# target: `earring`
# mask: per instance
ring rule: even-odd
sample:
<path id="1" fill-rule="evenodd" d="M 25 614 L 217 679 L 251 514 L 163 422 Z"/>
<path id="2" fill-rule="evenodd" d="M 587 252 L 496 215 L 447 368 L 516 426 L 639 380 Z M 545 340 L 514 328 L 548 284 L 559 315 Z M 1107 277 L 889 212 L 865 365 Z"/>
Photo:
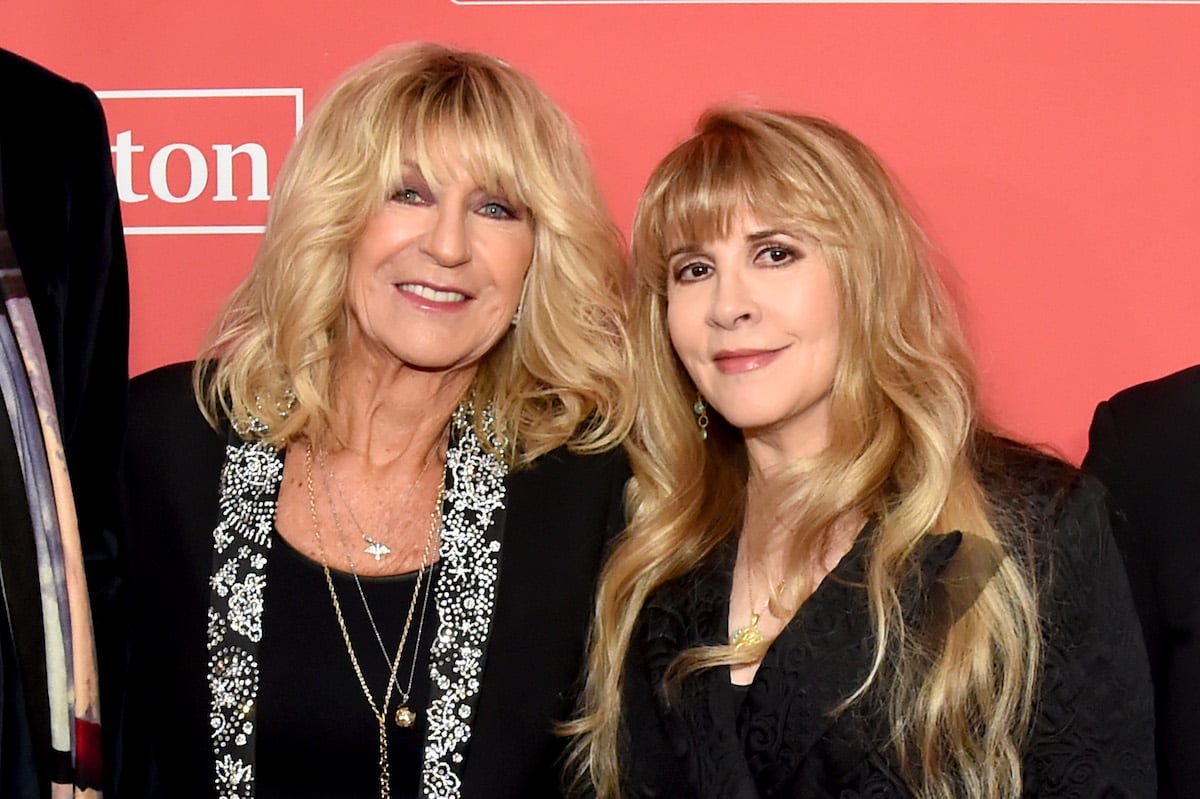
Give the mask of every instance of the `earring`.
<path id="1" fill-rule="evenodd" d="M 697 418 L 697 423 L 699 430 L 699 436 L 702 441 L 706 440 L 708 436 L 708 432 L 709 418 L 707 414 L 707 409 L 701 394 L 697 391 L 697 398 L 693 410 Z"/>
<path id="2" fill-rule="evenodd" d="M 520 321 L 523 313 L 523 299 L 518 305 L 510 322 L 510 327 L 516 327 Z"/>

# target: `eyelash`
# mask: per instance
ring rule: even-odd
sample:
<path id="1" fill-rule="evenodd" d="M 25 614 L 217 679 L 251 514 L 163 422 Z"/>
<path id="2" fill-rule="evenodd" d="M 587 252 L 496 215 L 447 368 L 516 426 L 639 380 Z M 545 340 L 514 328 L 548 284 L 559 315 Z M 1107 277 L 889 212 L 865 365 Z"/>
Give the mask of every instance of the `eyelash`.
<path id="1" fill-rule="evenodd" d="M 687 282 L 692 282 L 701 279 L 711 273 L 712 267 L 708 264 L 698 261 L 690 261 L 678 267 L 674 270 L 673 277 L 676 283 Z M 702 268 L 706 270 L 705 274 L 698 276 L 688 274 L 690 270 L 697 268 Z"/>
<path id="2" fill-rule="evenodd" d="M 500 200 L 490 200 L 478 206 L 478 213 L 485 218 L 501 220 L 506 219 L 518 220 L 521 216 L 514 207 Z M 409 187 L 402 187 L 393 193 L 392 200 L 403 204 L 427 204 L 429 201 L 420 189 Z M 495 214 L 487 211 L 492 208 L 496 209 Z"/>
<path id="3" fill-rule="evenodd" d="M 755 254 L 756 261 L 768 253 L 773 252 L 777 252 L 781 253 L 785 256 L 783 260 L 776 261 L 772 260 L 768 262 L 768 266 L 781 266 L 799 259 L 803 255 L 793 247 L 775 242 L 764 244 Z"/>
<path id="4" fill-rule="evenodd" d="M 418 202 L 424 202 L 425 198 L 420 190 L 409 187 L 403 187 L 396 190 L 392 196 L 394 201 L 406 204 L 414 204 Z M 407 195 L 415 195 L 415 198 L 411 198 Z"/>
<path id="5" fill-rule="evenodd" d="M 502 213 L 498 215 L 494 214 L 484 213 L 482 215 L 488 218 L 497 219 L 520 219 L 519 214 L 510 206 L 502 202 L 496 200 L 492 200 L 482 205 L 480 211 L 485 211 L 489 208 L 496 208 Z"/>

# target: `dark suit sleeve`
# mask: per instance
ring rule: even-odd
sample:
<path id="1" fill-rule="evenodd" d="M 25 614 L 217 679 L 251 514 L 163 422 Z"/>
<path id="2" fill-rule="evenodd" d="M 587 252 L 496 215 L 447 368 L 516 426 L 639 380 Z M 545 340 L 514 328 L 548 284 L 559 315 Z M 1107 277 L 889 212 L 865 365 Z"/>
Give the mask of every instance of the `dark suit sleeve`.
<path id="1" fill-rule="evenodd" d="M 1113 534 L 1123 559 L 1148 652 L 1152 675 L 1160 675 L 1163 661 L 1163 642 L 1156 588 L 1155 564 L 1158 560 L 1158 542 L 1152 531 L 1140 529 L 1136 521 L 1136 491 L 1142 477 L 1131 472 L 1124 454 L 1125 449 L 1110 402 L 1102 402 L 1097 406 L 1089 432 L 1089 448 L 1083 462 L 1083 469 L 1097 477 L 1108 491 L 1110 516 Z"/>
<path id="2" fill-rule="evenodd" d="M 1155 796 L 1153 698 L 1147 660 L 1123 565 L 1110 531 L 1109 516 L 1103 489 L 1092 477 L 1080 477 L 1066 499 L 1039 569 L 1044 645 L 1041 681 L 1034 728 L 1026 760 L 1026 797 L 1072 796 L 1147 799 Z"/>

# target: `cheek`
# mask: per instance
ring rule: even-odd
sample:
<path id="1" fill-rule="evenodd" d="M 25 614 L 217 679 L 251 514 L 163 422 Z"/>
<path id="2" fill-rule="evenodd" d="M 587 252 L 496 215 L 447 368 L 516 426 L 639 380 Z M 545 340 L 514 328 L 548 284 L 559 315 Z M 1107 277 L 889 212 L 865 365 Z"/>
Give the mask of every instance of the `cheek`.
<path id="1" fill-rule="evenodd" d="M 519 239 L 505 242 L 495 250 L 497 256 L 494 261 L 497 284 L 507 304 L 515 309 L 520 300 L 532 261 L 534 249 L 532 239 L 526 241 Z"/>
<path id="2" fill-rule="evenodd" d="M 704 329 L 703 317 L 697 317 L 695 303 L 691 301 L 687 293 L 681 292 L 673 292 L 668 294 L 666 306 L 666 320 L 669 335 L 673 346 L 680 356 L 686 360 L 688 356 L 701 346 Z"/>

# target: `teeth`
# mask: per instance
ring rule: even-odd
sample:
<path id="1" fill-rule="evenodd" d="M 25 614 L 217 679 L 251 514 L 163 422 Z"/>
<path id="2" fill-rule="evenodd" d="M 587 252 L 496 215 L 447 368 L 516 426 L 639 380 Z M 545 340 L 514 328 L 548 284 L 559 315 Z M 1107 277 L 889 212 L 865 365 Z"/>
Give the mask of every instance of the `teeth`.
<path id="1" fill-rule="evenodd" d="M 412 283 L 404 283 L 399 285 L 399 289 L 416 295 L 420 297 L 431 301 L 447 303 L 452 302 L 460 302 L 466 300 L 466 295 L 458 292 L 446 291 L 438 291 L 422 284 Z"/>

